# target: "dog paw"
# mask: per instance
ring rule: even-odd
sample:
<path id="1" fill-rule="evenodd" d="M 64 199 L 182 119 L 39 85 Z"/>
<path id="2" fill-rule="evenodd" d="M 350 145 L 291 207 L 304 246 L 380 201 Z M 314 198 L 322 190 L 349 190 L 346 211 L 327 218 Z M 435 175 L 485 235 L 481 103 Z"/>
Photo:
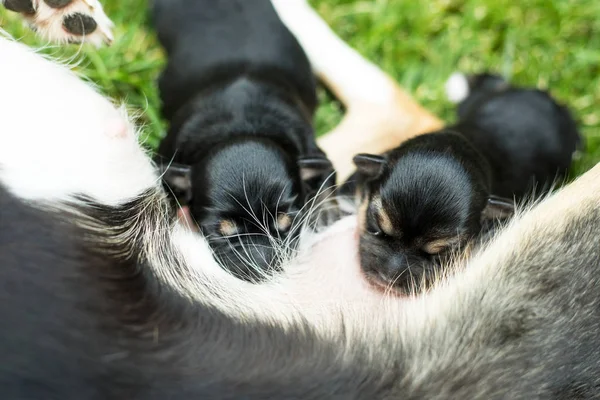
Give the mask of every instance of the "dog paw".
<path id="1" fill-rule="evenodd" d="M 114 25 L 104 12 L 102 6 L 98 0 L 4 0 L 4 6 L 9 10 L 20 13 L 34 30 L 41 36 L 50 41 L 62 43 L 90 43 L 98 47 L 104 44 L 109 45 L 113 40 L 112 29 Z"/>

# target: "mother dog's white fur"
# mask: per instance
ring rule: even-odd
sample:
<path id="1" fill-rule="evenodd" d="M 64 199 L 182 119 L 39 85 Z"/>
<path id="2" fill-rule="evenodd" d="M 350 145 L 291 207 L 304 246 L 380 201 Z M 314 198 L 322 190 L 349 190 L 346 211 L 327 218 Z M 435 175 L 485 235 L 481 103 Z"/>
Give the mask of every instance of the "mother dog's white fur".
<path id="1" fill-rule="evenodd" d="M 157 177 L 147 157 L 138 144 L 135 128 L 130 124 L 123 112 L 64 67 L 45 59 L 27 47 L 5 38 L 0 38 L 0 54 L 3 61 L 0 65 L 1 92 L 0 99 L 1 119 L 0 178 L 14 194 L 26 199 L 53 200 L 65 200 L 76 194 L 86 194 L 105 204 L 115 204 L 134 197 L 149 187 L 156 185 Z"/>

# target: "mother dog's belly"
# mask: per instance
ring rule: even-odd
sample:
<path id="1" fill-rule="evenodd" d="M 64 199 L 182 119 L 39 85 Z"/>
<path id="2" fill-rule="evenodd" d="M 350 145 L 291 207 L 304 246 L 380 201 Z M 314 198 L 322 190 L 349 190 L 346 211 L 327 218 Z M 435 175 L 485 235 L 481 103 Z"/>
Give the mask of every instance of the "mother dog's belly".
<path id="1" fill-rule="evenodd" d="M 285 268 L 286 278 L 290 280 L 288 288 L 293 289 L 298 301 L 306 306 L 318 308 L 343 305 L 348 306 L 359 304 L 363 305 L 365 301 L 381 301 L 381 295 L 370 287 L 361 274 L 358 255 L 358 242 L 357 221 L 355 216 L 349 216 L 337 222 L 321 233 L 307 240 L 311 242 L 302 249 L 298 257 L 290 262 Z"/>

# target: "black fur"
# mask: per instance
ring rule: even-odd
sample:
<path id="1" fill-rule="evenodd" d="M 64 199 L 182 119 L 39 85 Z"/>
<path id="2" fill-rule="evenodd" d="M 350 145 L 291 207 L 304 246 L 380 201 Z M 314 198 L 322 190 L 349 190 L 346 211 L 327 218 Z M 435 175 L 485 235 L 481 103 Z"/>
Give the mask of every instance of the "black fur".
<path id="1" fill-rule="evenodd" d="M 217 251 L 217 255 L 232 272 L 245 279 L 257 279 L 276 266 L 275 252 L 267 233 L 276 238 L 291 240 L 297 230 L 295 226 L 278 229 L 275 219 L 282 213 L 294 220 L 302 207 L 325 182 L 334 183 L 333 168 L 316 144 L 311 123 L 316 104 L 315 81 L 307 58 L 297 41 L 279 19 L 269 0 L 205 0 L 192 2 L 181 0 L 155 0 L 153 17 L 159 38 L 168 53 L 168 64 L 159 81 L 164 114 L 170 122 L 170 130 L 158 149 L 164 166 L 172 162 L 190 167 L 191 200 L 190 207 L 192 215 Z M 223 221 L 233 222 L 240 237 L 225 236 L 218 228 Z M 315 161 L 307 169 L 302 162 L 306 160 Z"/>
<path id="2" fill-rule="evenodd" d="M 582 148 L 583 143 L 575 122 L 567 108 L 557 103 L 546 91 L 512 86 L 500 76 L 486 73 L 468 77 L 470 93 L 468 97 L 458 105 L 459 120 L 452 128 L 466 136 L 487 159 L 492 168 L 493 175 L 492 192 L 499 196 L 521 199 L 525 196 L 538 195 L 547 191 L 555 180 L 559 181 L 567 176 L 574 152 Z"/>
<path id="3" fill-rule="evenodd" d="M 46 399 L 50 400 L 167 399 L 216 399 L 322 398 L 323 393 L 339 393 L 337 398 L 359 398 L 362 392 L 359 368 L 342 365 L 340 350 L 335 344 L 319 341 L 308 327 L 302 326 L 289 330 L 260 323 L 249 325 L 227 316 L 212 307 L 191 303 L 160 282 L 148 267 L 140 243 L 124 242 L 102 243 L 144 219 L 132 218 L 142 212 L 162 216 L 159 202 L 148 194 L 121 207 L 109 207 L 89 201 L 77 210 L 87 216 L 81 221 L 85 225 L 93 221 L 97 229 L 77 228 L 78 217 L 68 212 L 44 212 L 20 202 L 0 186 L 0 289 L 0 316 L 4 328 L 0 329 L 0 392 L 5 400 Z M 368 379 L 375 381 L 381 379 L 374 375 Z M 365 386 L 365 394 L 374 393 Z"/>
<path id="4" fill-rule="evenodd" d="M 595 203 L 589 202 L 561 217 L 562 226 L 553 230 L 554 219 L 530 228 L 530 242 L 507 250 L 505 257 L 486 267 L 483 279 L 458 288 L 455 307 L 433 312 L 436 318 L 415 333 L 405 325 L 386 334 L 349 341 L 342 333 L 333 341 L 318 339 L 309 326 L 298 323 L 293 329 L 230 317 L 213 307 L 181 297 L 153 275 L 138 241 L 114 240 L 123 229 L 144 228 L 149 232 L 165 231 L 165 226 L 139 226 L 145 221 L 162 221 L 164 204 L 151 193 L 117 208 L 89 202 L 76 208 L 77 213 L 41 211 L 16 199 L 0 186 L 0 319 L 4 325 L 0 332 L 0 386 L 3 399 L 117 400 L 208 399 L 213 400 L 254 399 L 436 399 L 459 398 L 488 399 L 560 399 L 597 398 L 600 394 L 600 358 L 598 340 L 600 299 L 596 289 L 600 285 L 598 244 L 600 216 Z M 167 268 L 176 276 L 181 270 L 176 257 Z M 93 220 L 95 229 L 83 228 Z"/>
<path id="5" fill-rule="evenodd" d="M 410 290 L 424 281 L 430 281 L 434 276 L 441 255 L 466 243 L 480 232 L 483 216 L 490 207 L 491 193 L 491 170 L 485 158 L 460 134 L 447 130 L 423 135 L 409 140 L 397 148 L 385 153 L 382 157 L 362 155 L 355 157 L 358 173 L 350 180 L 356 180 L 362 197 L 361 201 L 367 203 L 359 245 L 362 268 L 370 278 L 394 285 L 401 290 Z M 459 236 L 460 241 L 440 252 L 428 253 L 425 248 L 429 243 Z M 382 228 L 384 218 L 392 225 L 393 231 Z"/>
<path id="6" fill-rule="evenodd" d="M 469 76 L 470 95 L 458 106 L 459 121 L 446 129 L 460 134 L 462 138 L 452 135 L 454 144 L 447 143 L 448 133 L 418 137 L 385 154 L 385 173 L 367 184 L 369 200 L 378 195 L 382 197 L 384 211 L 396 227 L 395 235 L 373 235 L 368 233 L 369 227 L 377 226 L 370 207 L 366 210 L 366 229 L 361 236 L 361 264 L 372 275 L 403 288 L 428 281 L 436 271 L 437 263 L 421 249 L 424 244 L 438 237 L 450 237 L 449 228 L 454 229 L 457 236 L 463 236 L 462 243 L 482 233 L 482 221 L 486 232 L 494 226 L 489 216 L 510 215 L 510 199 L 519 200 L 527 196 L 539 195 L 548 190 L 554 181 L 566 177 L 574 152 L 581 147 L 581 138 L 567 108 L 556 103 L 546 92 L 512 87 L 500 76 L 489 74 Z M 360 180 L 373 175 L 358 163 L 357 174 L 351 177 L 341 191 L 342 196 L 361 189 Z M 430 233 L 440 229 L 446 232 L 436 236 Z M 466 220 L 460 215 L 471 215 Z M 501 206 L 505 211 L 499 210 L 494 206 Z"/>

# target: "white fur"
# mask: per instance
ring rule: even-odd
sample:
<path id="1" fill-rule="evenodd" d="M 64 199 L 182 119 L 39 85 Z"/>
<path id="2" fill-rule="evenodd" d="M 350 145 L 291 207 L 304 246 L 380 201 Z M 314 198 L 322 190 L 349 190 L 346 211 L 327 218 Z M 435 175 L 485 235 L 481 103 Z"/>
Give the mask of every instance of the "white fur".
<path id="1" fill-rule="evenodd" d="M 446 95 L 449 101 L 456 103 L 460 103 L 468 97 L 469 93 L 469 85 L 466 77 L 463 73 L 455 72 L 450 76 L 445 85 Z"/>
<path id="2" fill-rule="evenodd" d="M 59 9 L 53 8 L 49 6 L 42 0 L 31 0 L 36 13 L 32 15 L 22 14 L 23 18 L 32 26 L 36 29 L 37 33 L 48 41 L 57 43 L 80 42 L 90 43 L 98 47 L 104 44 L 111 44 L 114 39 L 112 31 L 114 25 L 104 12 L 101 3 L 97 0 L 73 0 L 71 4 Z M 97 27 L 95 31 L 85 36 L 80 36 L 69 33 L 63 27 L 63 18 L 76 13 L 87 15 L 93 18 L 97 22 Z M 4 4 L 4 0 L 0 0 L 0 4 Z"/>
<path id="3" fill-rule="evenodd" d="M 75 194 L 86 194 L 106 204 L 114 204 L 136 196 L 144 190 L 156 184 L 157 176 L 146 155 L 138 145 L 135 128 L 128 120 L 125 114 L 79 79 L 65 67 L 45 59 L 30 49 L 9 39 L 0 37 L 0 58 L 8 61 L 0 63 L 0 72 L 3 82 L 0 92 L 0 109 L 4 110 L 0 122 L 0 179 L 15 194 L 25 199 L 65 200 Z"/>
<path id="4" fill-rule="evenodd" d="M 75 195 L 86 195 L 103 204 L 118 205 L 137 197 L 148 190 L 157 189 L 159 178 L 147 155 L 140 147 L 134 126 L 129 122 L 123 109 L 119 109 L 76 76 L 64 66 L 44 58 L 30 49 L 9 39 L 0 37 L 0 59 L 11 60 L 0 64 L 0 74 L 4 82 L 0 91 L 0 109 L 10 111 L 2 113 L 0 136 L 0 180 L 13 194 L 27 200 L 58 204 L 73 199 Z M 213 280 L 222 281 L 222 287 L 229 285 L 234 292 L 239 281 L 217 267 L 204 238 L 176 225 L 172 233 L 161 231 L 172 229 L 166 218 L 159 221 L 145 221 L 140 217 L 137 226 L 138 230 L 149 224 L 154 226 L 156 236 L 146 238 L 149 255 L 162 279 L 187 297 L 202 298 L 206 295 L 204 288 Z M 183 253 L 183 258 L 198 267 L 190 267 L 184 281 L 173 272 L 169 250 L 171 246 Z"/>
<path id="5" fill-rule="evenodd" d="M 440 370 L 442 376 L 447 367 L 476 365 L 477 357 L 491 356 L 503 361 L 502 346 L 495 345 L 491 352 L 485 352 L 485 340 L 501 322 L 494 319 L 498 310 L 514 308 L 522 298 L 532 298 L 531 283 L 517 279 L 524 266 L 514 260 L 506 262 L 513 254 L 532 252 L 531 242 L 567 228 L 569 214 L 599 209 L 600 169 L 599 165 L 561 193 L 546 200 L 530 212 L 517 216 L 510 226 L 467 264 L 457 262 L 454 274 L 438 283 L 430 292 L 403 299 L 379 294 L 368 287 L 359 270 L 357 220 L 351 217 L 340 221 L 321 234 L 303 239 L 299 254 L 285 265 L 283 275 L 265 284 L 255 285 L 241 281 L 228 274 L 217 265 L 205 240 L 200 236 L 169 221 L 159 213 L 152 214 L 153 221 L 141 206 L 130 235 L 142 234 L 151 267 L 161 280 L 192 301 L 212 304 L 233 317 L 244 321 L 261 319 L 286 328 L 302 320 L 346 350 L 349 363 L 354 349 L 368 349 L 374 371 L 395 368 L 398 363 L 378 364 L 402 347 L 407 360 L 405 374 L 418 394 L 419 385 Z M 22 45 L 0 38 L 0 61 L 0 72 L 3 82 L 0 88 L 0 181 L 13 193 L 27 200 L 53 202 L 59 207 L 76 194 L 85 194 L 105 204 L 120 204 L 150 189 L 159 189 L 157 177 L 149 159 L 137 142 L 135 130 L 124 114 L 65 67 L 44 59 Z M 160 207 L 160 192 L 149 200 Z M 114 240 L 131 240 L 117 235 Z M 475 392 L 471 397 L 486 398 Z M 468 320 L 474 311 L 480 315 Z"/>

